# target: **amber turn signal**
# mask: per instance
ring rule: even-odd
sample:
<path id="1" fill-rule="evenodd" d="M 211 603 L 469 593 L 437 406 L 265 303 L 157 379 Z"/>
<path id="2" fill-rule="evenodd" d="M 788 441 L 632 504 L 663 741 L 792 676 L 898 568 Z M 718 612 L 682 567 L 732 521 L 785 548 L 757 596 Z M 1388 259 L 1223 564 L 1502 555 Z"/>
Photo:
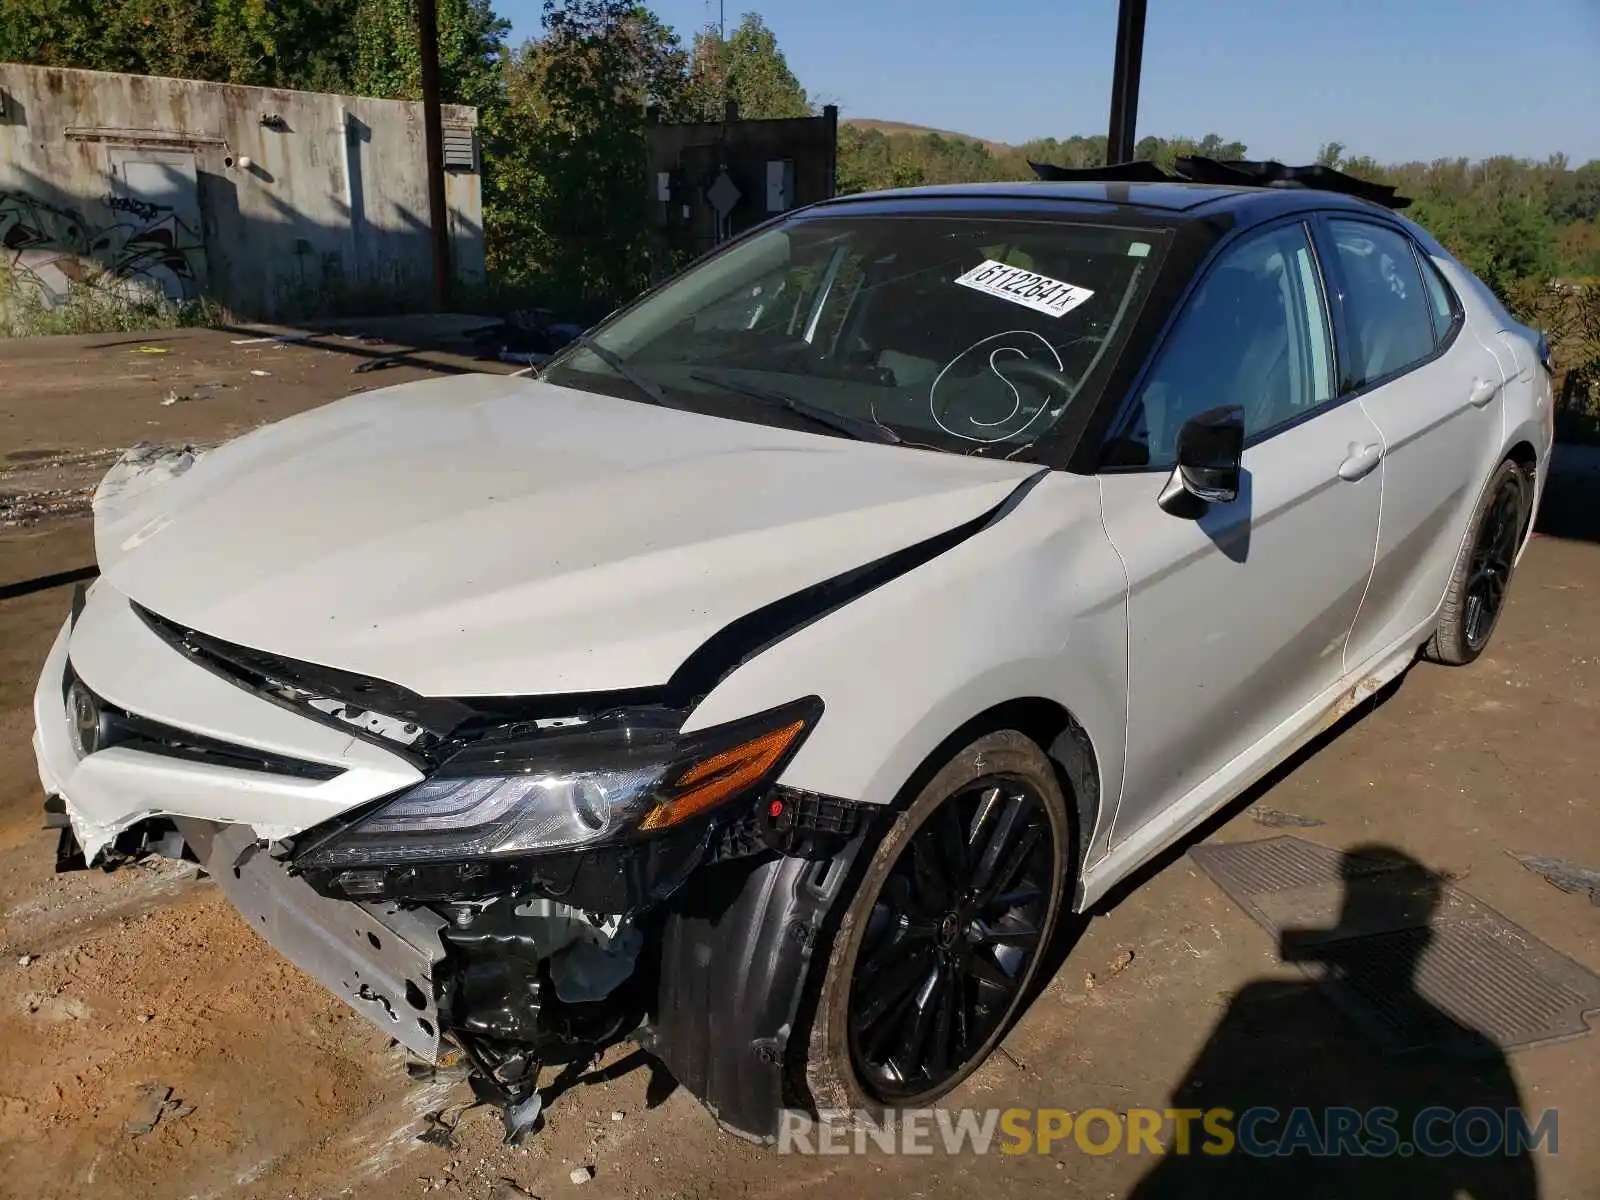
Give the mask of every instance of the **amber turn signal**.
<path id="1" fill-rule="evenodd" d="M 790 748 L 806 727 L 807 722 L 801 719 L 715 754 L 689 767 L 674 782 L 675 795 L 648 814 L 638 827 L 642 832 L 668 828 L 709 809 L 761 781 Z"/>

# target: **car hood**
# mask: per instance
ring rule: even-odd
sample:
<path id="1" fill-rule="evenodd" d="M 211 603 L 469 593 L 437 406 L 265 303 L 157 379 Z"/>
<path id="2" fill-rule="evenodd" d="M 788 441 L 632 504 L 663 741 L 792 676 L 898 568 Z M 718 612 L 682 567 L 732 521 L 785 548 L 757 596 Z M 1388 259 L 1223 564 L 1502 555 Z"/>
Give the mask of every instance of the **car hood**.
<path id="1" fill-rule="evenodd" d="M 728 623 L 770 602 L 967 522 L 998 505 L 1039 467 L 869 443 L 676 411 L 507 376 L 468 375 L 430 380 L 352 397 L 265 427 L 166 472 L 151 486 L 104 485 L 96 504 L 96 554 L 111 585 L 154 613 L 229 642 L 397 683 L 425 695 L 535 695 L 660 685 L 699 646 Z"/>

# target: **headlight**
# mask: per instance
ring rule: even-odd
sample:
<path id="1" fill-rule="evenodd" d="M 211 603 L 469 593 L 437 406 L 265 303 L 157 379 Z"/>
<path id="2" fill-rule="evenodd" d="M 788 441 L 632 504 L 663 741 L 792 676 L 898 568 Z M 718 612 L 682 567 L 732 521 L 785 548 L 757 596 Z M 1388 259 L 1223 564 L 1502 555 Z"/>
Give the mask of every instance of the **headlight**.
<path id="1" fill-rule="evenodd" d="M 812 697 L 748 719 L 686 735 L 664 727 L 625 723 L 596 731 L 556 732 L 475 742 L 445 762 L 433 776 L 303 850 L 294 860 L 299 869 L 383 867 L 463 860 L 494 860 L 532 853 L 567 850 L 648 837 L 716 809 L 772 781 L 800 745 L 820 714 L 822 701 Z"/>

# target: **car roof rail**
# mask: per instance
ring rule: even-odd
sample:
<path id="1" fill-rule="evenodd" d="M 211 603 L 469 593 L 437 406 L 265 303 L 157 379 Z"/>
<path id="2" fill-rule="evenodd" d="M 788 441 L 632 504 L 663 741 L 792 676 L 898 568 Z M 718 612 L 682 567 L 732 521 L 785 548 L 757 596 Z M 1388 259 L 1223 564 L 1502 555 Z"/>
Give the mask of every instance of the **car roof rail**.
<path id="1" fill-rule="evenodd" d="M 1171 173 L 1148 161 L 1133 161 L 1088 168 L 1073 169 L 1046 163 L 1028 162 L 1038 179 L 1048 181 L 1111 182 L 1134 183 L 1183 182 L 1251 187 L 1298 188 L 1346 194 L 1393 209 L 1406 209 L 1413 201 L 1398 194 L 1398 188 L 1360 179 L 1324 165 L 1289 166 L 1275 161 L 1230 160 L 1220 161 L 1197 155 L 1176 157 Z"/>

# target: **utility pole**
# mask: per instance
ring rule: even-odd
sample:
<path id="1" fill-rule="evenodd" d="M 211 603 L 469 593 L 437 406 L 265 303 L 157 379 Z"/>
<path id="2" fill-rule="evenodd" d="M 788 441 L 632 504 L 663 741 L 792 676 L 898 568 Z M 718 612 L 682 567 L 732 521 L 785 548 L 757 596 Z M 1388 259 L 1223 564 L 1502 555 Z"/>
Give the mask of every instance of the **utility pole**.
<path id="1" fill-rule="evenodd" d="M 1135 135 L 1147 0 L 1120 0 L 1119 8 L 1107 148 L 1107 164 L 1133 161 L 1136 142 Z"/>
<path id="2" fill-rule="evenodd" d="M 417 0 L 418 45 L 423 98 L 425 150 L 434 279 L 434 304 L 441 311 L 448 307 L 451 275 L 449 222 L 444 169 L 437 7 L 436 0 Z"/>

